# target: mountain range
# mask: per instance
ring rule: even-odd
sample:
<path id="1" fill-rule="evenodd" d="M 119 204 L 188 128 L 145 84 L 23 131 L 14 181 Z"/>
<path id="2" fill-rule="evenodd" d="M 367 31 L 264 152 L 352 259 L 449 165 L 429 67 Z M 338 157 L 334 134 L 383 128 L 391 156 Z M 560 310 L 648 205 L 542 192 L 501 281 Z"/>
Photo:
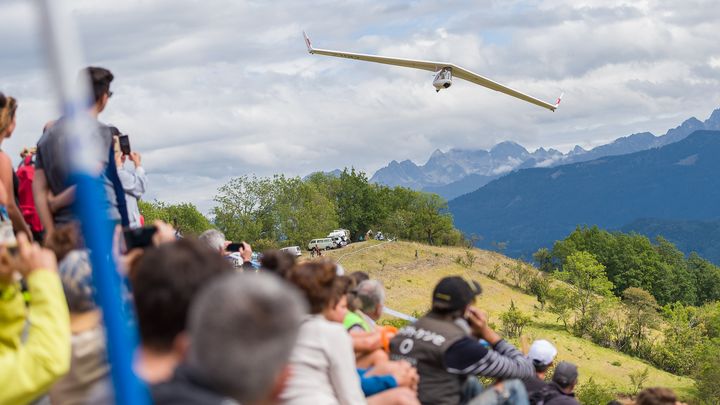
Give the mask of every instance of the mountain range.
<path id="1" fill-rule="evenodd" d="M 720 144 L 720 131 L 695 130 L 690 136 L 682 135 L 682 126 L 661 137 L 629 137 L 615 143 L 646 139 L 653 142 L 649 149 L 618 156 L 604 156 L 598 159 L 554 167 L 517 170 L 498 179 L 473 192 L 450 201 L 449 207 L 457 227 L 468 235 L 477 235 L 482 238 L 478 243 L 479 247 L 492 248 L 501 243 L 507 247 L 505 253 L 516 257 L 523 256 L 527 258 L 540 247 L 551 247 L 554 241 L 565 237 L 578 225 L 595 225 L 607 229 L 619 229 L 630 226 L 641 218 L 650 218 L 657 223 L 667 224 L 673 221 L 714 221 L 720 218 Z M 683 125 L 694 126 L 700 123 L 689 120 Z M 720 113 L 716 110 L 711 117 L 719 121 Z"/>
<path id="2" fill-rule="evenodd" d="M 664 146 L 680 141 L 696 130 L 720 130 L 720 109 L 716 109 L 705 122 L 693 117 L 685 121 L 679 126 L 669 130 L 664 136 L 656 136 L 648 132 L 639 133 L 619 138 L 608 144 L 586 150 L 578 145 L 566 154 L 554 149 L 540 148 L 531 152 L 515 142 L 508 141 L 497 144 L 489 150 L 452 149 L 446 152 L 436 150 L 424 165 L 420 166 L 409 160 L 395 161 L 380 169 L 372 176 L 371 181 L 390 186 L 401 186 L 436 193 L 449 200 L 478 189 L 496 179 L 520 169 L 549 167 L 595 160 L 603 157 L 622 155 Z"/>

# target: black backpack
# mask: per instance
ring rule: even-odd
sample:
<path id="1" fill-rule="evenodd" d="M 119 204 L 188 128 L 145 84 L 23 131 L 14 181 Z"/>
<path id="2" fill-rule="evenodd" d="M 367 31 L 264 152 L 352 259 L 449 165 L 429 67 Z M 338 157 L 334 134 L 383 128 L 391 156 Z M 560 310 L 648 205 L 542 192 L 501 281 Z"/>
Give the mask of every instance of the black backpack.
<path id="1" fill-rule="evenodd" d="M 553 389 L 549 386 L 545 386 L 542 390 L 535 392 L 529 397 L 529 401 L 530 405 L 544 405 L 556 397 L 560 395 L 560 393 Z"/>

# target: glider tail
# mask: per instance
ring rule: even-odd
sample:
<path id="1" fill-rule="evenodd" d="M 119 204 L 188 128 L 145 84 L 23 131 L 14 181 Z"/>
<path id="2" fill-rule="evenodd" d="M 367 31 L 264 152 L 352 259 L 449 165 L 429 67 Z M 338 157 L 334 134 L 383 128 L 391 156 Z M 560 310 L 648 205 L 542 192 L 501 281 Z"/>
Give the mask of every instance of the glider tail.
<path id="1" fill-rule="evenodd" d="M 554 105 L 556 109 L 558 108 L 561 102 L 564 95 L 564 92 L 562 92 L 560 96 L 557 99 L 555 104 Z"/>
<path id="2" fill-rule="evenodd" d="M 309 53 L 312 54 L 314 53 L 314 50 L 311 43 L 310 39 L 307 34 L 303 31 L 303 34 L 306 45 Z"/>

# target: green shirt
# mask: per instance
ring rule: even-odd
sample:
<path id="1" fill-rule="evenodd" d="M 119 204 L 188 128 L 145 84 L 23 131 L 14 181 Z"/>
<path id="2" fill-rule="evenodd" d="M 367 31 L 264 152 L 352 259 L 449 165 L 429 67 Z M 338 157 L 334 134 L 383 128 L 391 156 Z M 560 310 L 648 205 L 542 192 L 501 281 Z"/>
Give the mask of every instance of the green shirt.
<path id="1" fill-rule="evenodd" d="M 367 332 L 371 332 L 372 330 L 370 326 L 361 315 L 357 314 L 356 312 L 348 311 L 344 319 L 343 324 L 344 328 L 348 331 L 355 326 L 359 326 L 363 328 L 363 330 Z"/>

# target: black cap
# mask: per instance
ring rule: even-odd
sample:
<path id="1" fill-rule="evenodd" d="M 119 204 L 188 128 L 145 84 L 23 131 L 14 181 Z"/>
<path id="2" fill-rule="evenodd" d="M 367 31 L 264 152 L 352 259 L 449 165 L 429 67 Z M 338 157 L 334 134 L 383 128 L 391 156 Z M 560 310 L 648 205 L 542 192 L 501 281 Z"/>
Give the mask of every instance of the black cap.
<path id="1" fill-rule="evenodd" d="M 444 277 L 436 286 L 433 292 L 432 305 L 433 309 L 437 309 L 445 311 L 452 311 L 462 309 L 473 301 L 474 298 L 482 292 L 481 286 L 474 280 L 470 284 L 462 278 L 458 276 Z"/>
<path id="2" fill-rule="evenodd" d="M 558 364 L 555 369 L 552 380 L 563 388 L 565 388 L 577 382 L 578 375 L 578 371 L 577 366 L 571 363 L 562 361 Z"/>

